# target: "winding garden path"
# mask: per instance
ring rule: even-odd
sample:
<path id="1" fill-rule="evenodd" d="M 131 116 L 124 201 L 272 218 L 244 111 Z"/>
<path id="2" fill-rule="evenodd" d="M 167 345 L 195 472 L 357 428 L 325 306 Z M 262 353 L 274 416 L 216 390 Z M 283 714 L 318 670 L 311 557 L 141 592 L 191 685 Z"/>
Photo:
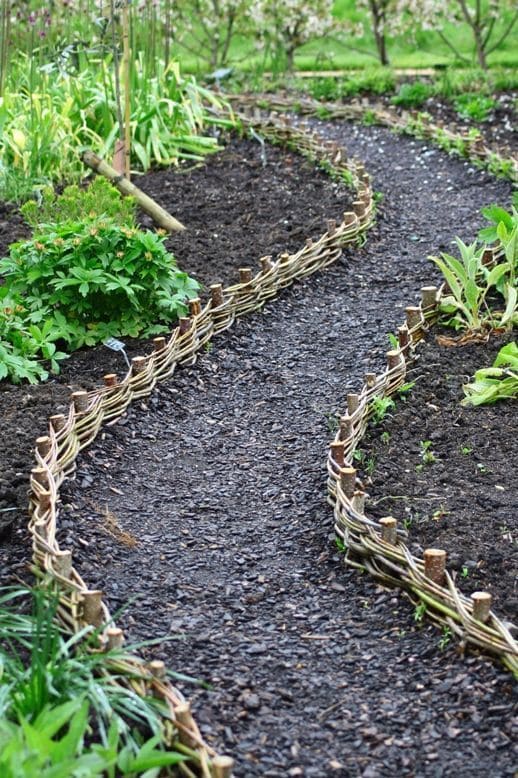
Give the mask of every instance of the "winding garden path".
<path id="1" fill-rule="evenodd" d="M 433 627 L 415 625 L 411 606 L 396 592 L 386 592 L 358 573 L 344 570 L 331 540 L 332 516 L 325 498 L 325 458 L 333 415 L 343 406 L 346 393 L 358 387 L 365 371 L 380 369 L 388 346 L 387 335 L 403 320 L 403 308 L 417 299 L 420 287 L 435 278 L 426 254 L 448 249 L 454 235 L 471 238 L 480 224 L 480 206 L 508 199 L 510 187 L 413 139 L 395 137 L 383 129 L 318 124 L 363 159 L 384 199 L 381 216 L 363 248 L 349 252 L 336 265 L 290 290 L 259 313 L 236 323 L 193 368 L 186 368 L 103 434 L 103 439 L 80 459 L 77 480 L 63 489 L 62 540 L 65 547 L 79 546 L 80 569 L 93 587 L 103 588 L 114 611 L 134 596 L 136 602 L 119 619 L 136 639 L 172 634 L 175 639 L 149 650 L 174 669 L 209 681 L 211 689 L 188 689 L 196 718 L 210 743 L 237 758 L 236 776 L 448 776 L 513 775 L 512 685 L 509 675 L 483 658 L 459 659 L 452 644 L 439 650 L 440 633 Z M 140 541 L 133 547 L 108 539 L 99 519 L 106 505 L 122 529 Z"/>

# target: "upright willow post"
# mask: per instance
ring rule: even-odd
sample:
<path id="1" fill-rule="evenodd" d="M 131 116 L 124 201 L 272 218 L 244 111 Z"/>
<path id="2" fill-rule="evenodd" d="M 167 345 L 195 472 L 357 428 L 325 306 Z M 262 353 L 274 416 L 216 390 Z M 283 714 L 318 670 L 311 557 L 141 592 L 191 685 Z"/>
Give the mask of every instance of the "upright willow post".
<path id="1" fill-rule="evenodd" d="M 8 64 L 9 41 L 11 18 L 11 0 L 1 0 L 0 21 L 0 97 L 3 96 Z"/>
<path id="2" fill-rule="evenodd" d="M 124 169 L 125 177 L 130 180 L 131 137 L 130 123 L 131 117 L 130 73 L 130 33 L 129 6 L 130 0 L 124 0 L 123 4 L 122 27 L 123 51 L 124 102 L 125 106 L 124 127 Z"/>

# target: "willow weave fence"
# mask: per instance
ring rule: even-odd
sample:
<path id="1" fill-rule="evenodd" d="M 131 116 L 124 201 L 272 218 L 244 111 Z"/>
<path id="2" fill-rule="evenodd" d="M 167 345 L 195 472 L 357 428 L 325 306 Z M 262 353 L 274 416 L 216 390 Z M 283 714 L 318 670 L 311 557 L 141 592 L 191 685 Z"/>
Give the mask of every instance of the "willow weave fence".
<path id="1" fill-rule="evenodd" d="M 341 256 L 343 247 L 357 243 L 374 220 L 374 205 L 368 175 L 361 163 L 348 160 L 346 152 L 335 144 L 277 118 L 258 116 L 240 116 L 243 127 L 253 129 L 269 140 L 295 149 L 326 169 L 332 174 L 352 182 L 355 194 L 352 211 L 344 213 L 342 221 L 327 220 L 327 232 L 316 241 L 309 240 L 296 254 L 282 254 L 274 262 L 270 256 L 261 258 L 259 271 L 254 274 L 252 268 L 240 268 L 239 282 L 224 289 L 219 283 L 212 286 L 209 300 L 203 306 L 199 298 L 189 302 L 189 316 L 181 319 L 169 338 L 154 338 L 154 351 L 146 356 L 135 357 L 127 374 L 120 380 L 113 374 L 104 376 L 104 386 L 91 392 L 77 391 L 72 394 L 68 414 L 50 417 L 48 434 L 36 440 L 36 465 L 30 473 L 30 530 L 33 548 L 33 570 L 45 585 L 55 588 L 59 594 L 58 617 L 67 629 L 76 633 L 90 625 L 99 631 L 101 646 L 108 648 L 123 646 L 124 634 L 114 624 L 102 591 L 90 589 L 73 565 L 71 551 L 60 548 L 56 538 L 58 528 L 60 489 L 64 481 L 74 475 L 78 454 L 93 442 L 104 425 L 120 417 L 134 400 L 148 396 L 157 383 L 170 378 L 178 365 L 193 364 L 204 345 L 219 333 L 229 328 L 236 318 L 257 310 L 291 284 L 333 263 Z M 157 695 L 168 704 L 169 718 L 165 725 L 166 740 L 191 758 L 191 767 L 207 778 L 224 778 L 230 774 L 233 765 L 230 757 L 219 756 L 204 742 L 181 693 L 168 682 L 164 665 L 159 660 L 145 664 L 138 656 L 128 655 L 116 662 L 118 682 L 122 684 L 121 673 L 127 673 L 127 682 L 137 693 Z M 188 775 L 194 775 L 188 766 L 180 763 L 179 767 Z"/>
<path id="2" fill-rule="evenodd" d="M 387 353 L 387 368 L 380 374 L 366 374 L 361 392 L 347 395 L 347 406 L 328 454 L 328 496 L 334 511 L 336 536 L 343 542 L 345 551 L 344 560 L 347 565 L 364 569 L 384 584 L 400 587 L 408 593 L 413 602 L 424 604 L 429 617 L 458 636 L 462 645 L 469 644 L 499 657 L 514 674 L 518 676 L 518 646 L 508 626 L 491 609 L 491 595 L 485 592 L 476 592 L 469 599 L 460 592 L 446 567 L 446 552 L 440 549 L 425 549 L 422 559 L 413 556 L 405 544 L 406 532 L 398 528 L 396 518 L 389 516 L 376 521 L 367 516 L 365 510 L 367 498 L 354 466 L 354 453 L 366 430 L 375 407 L 374 400 L 394 395 L 404 383 L 408 366 L 414 359 L 417 345 L 436 318 L 441 292 L 434 287 L 423 287 L 420 306 L 406 308 L 406 322 L 398 329 L 398 347 Z"/>
<path id="3" fill-rule="evenodd" d="M 447 127 L 441 122 L 433 122 L 428 114 L 415 111 L 403 111 L 399 114 L 378 104 L 372 103 L 368 99 L 354 100 L 346 104 L 335 102 L 322 102 L 309 97 L 294 97 L 290 95 L 266 93 L 262 94 L 248 94 L 226 95 L 227 99 L 241 109 L 250 109 L 258 106 L 281 113 L 290 112 L 321 119 L 363 122 L 368 117 L 370 123 L 379 124 L 400 133 L 410 134 L 420 139 L 430 141 L 449 153 L 461 156 L 474 164 L 506 177 L 514 182 L 518 182 L 518 160 L 516 156 L 507 156 L 488 146 L 480 136 L 475 138 L 465 133 Z"/>

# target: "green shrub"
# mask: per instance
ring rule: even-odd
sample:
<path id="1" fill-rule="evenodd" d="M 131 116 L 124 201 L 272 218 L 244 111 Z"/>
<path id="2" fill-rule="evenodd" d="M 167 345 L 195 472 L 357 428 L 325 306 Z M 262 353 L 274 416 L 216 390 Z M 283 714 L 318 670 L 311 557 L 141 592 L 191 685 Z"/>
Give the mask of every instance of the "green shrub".
<path id="1" fill-rule="evenodd" d="M 341 87 L 342 96 L 353 96 L 364 93 L 371 93 L 380 95 L 393 91 L 395 87 L 395 77 L 393 72 L 388 68 L 374 68 L 361 71 L 356 75 L 343 81 Z"/>
<path id="2" fill-rule="evenodd" d="M 341 96 L 341 92 L 338 78 L 328 77 L 318 78 L 311 81 L 309 87 L 309 92 L 312 97 L 318 100 L 327 101 L 335 101 Z"/>
<path id="3" fill-rule="evenodd" d="M 105 179 L 101 177 L 95 177 L 86 190 L 76 185 L 72 185 L 65 188 L 62 194 L 57 195 L 53 189 L 48 187 L 43 190 L 40 202 L 32 200 L 24 204 L 20 209 L 27 223 L 35 230 L 40 230 L 46 225 L 50 225 L 51 230 L 55 225 L 63 222 L 89 220 L 101 217 L 112 219 L 115 223 L 131 227 L 135 226 L 136 202 L 133 197 L 122 197 L 117 190 Z"/>
<path id="4" fill-rule="evenodd" d="M 400 87 L 398 92 L 391 100 L 392 104 L 407 108 L 419 108 L 431 95 L 433 90 L 431 86 L 421 81 L 416 81 L 412 83 L 403 83 Z"/>
<path id="5" fill-rule="evenodd" d="M 148 230 L 140 230 L 134 225 L 135 205 L 131 199 L 124 199 L 105 181 L 98 179 L 86 190 L 71 185 L 58 197 L 47 191 L 43 196 L 41 208 L 32 202 L 23 207 L 25 218 L 37 229 L 31 239 L 12 244 L 9 257 L 0 260 L 0 274 L 6 278 L 0 290 L 0 379 L 42 381 L 49 375 L 40 360 L 48 361 L 53 372 L 58 372 L 60 360 L 66 357 L 65 351 L 101 342 L 112 336 L 147 336 L 168 330 L 172 321 L 187 312 L 186 300 L 195 296 L 199 285 L 185 273 L 178 270 L 173 256 L 166 251 L 163 236 Z"/>
<path id="6" fill-rule="evenodd" d="M 165 324 L 186 311 L 185 300 L 195 294 L 198 284 L 184 273 L 177 270 L 174 258 L 166 250 L 163 237 L 151 231 L 122 226 L 110 219 L 99 218 L 83 222 L 66 222 L 37 234 L 32 239 L 12 244 L 9 257 L 0 261 L 0 273 L 6 276 L 6 288 L 11 298 L 21 300 L 27 314 L 26 320 L 38 324 L 51 314 L 61 328 L 61 335 L 73 349 L 85 344 L 91 345 L 111 335 L 134 336 L 151 334 L 164 330 Z"/>
<path id="7" fill-rule="evenodd" d="M 465 93 L 456 97 L 454 101 L 454 107 L 460 117 L 477 122 L 483 122 L 487 120 L 491 112 L 497 104 L 495 99 L 490 97 L 475 93 Z"/>

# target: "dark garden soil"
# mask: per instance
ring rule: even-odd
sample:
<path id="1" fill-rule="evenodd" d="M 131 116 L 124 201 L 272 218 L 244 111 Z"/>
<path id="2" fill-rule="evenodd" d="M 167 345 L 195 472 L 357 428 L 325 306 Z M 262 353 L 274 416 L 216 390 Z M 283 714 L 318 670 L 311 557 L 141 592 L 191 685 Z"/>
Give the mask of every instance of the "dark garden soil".
<path id="1" fill-rule="evenodd" d="M 104 589 L 112 612 L 131 603 L 118 619 L 132 638 L 172 637 L 147 652 L 165 659 L 171 668 L 207 681 L 212 688 L 187 687 L 198 723 L 215 747 L 236 757 L 236 777 L 335 776 L 512 776 L 516 765 L 513 686 L 510 675 L 484 657 L 458 656 L 455 645 L 433 627 L 415 622 L 413 610 L 399 593 L 385 591 L 354 571 L 345 571 L 332 541 L 332 515 L 324 497 L 326 448 L 347 393 L 359 388 L 364 372 L 381 369 L 389 343 L 386 334 L 402 322 L 404 307 L 417 299 L 419 287 L 437 279 L 426 254 L 448 249 L 455 233 L 471 239 L 481 224 L 479 208 L 490 202 L 507 203 L 511 187 L 410 138 L 397 138 L 383 129 L 317 123 L 365 161 L 384 197 L 378 222 L 363 248 L 349 251 L 333 267 L 291 288 L 262 312 L 239 321 L 204 353 L 195 367 L 183 369 L 103 433 L 98 442 L 80 457 L 76 479 L 63 488 L 59 535 L 61 547 L 73 549 L 76 564 L 91 586 Z M 220 248 L 216 238 L 207 245 L 205 235 L 222 235 L 222 215 L 236 232 L 238 266 L 273 250 L 244 228 L 238 205 L 247 201 L 246 174 L 240 172 L 235 217 L 227 217 L 227 172 L 215 158 L 205 172 L 196 168 L 190 208 L 172 207 L 187 195 L 184 174 L 160 174 L 171 210 L 188 223 L 199 217 L 201 240 L 174 245 L 180 265 L 190 270 L 189 257 L 204 249 L 212 264 L 205 283 L 226 273 L 233 239 Z M 22 450 L 43 427 L 52 401 L 64 403 L 66 385 L 83 384 L 114 364 L 101 364 L 105 352 L 97 349 L 90 361 L 69 362 L 62 378 L 47 388 L 6 390 L 14 423 L 4 448 L 26 473 Z M 280 183 L 270 178 L 266 196 L 273 204 L 259 231 L 270 237 L 283 217 L 280 204 L 308 208 L 313 196 L 294 182 L 287 195 L 286 170 L 279 165 Z M 0 549 L 4 580 L 20 570 L 28 553 L 22 515 Z M 498 462 L 498 483 L 511 493 L 515 479 L 513 461 Z M 494 423 L 501 437 L 515 434 L 508 412 L 495 407 Z M 486 482 L 473 477 L 469 495 L 472 501 L 492 494 Z M 314 216 L 306 209 L 290 231 L 304 224 L 307 232 Z M 340 214 L 344 204 L 332 186 L 329 196 Z M 507 506 L 492 501 L 487 510 L 504 515 Z M 451 550 L 465 560 L 464 537 Z M 23 476 L 11 501 L 22 504 Z M 261 166 L 247 168 L 250 176 L 262 182 Z M 450 376 L 447 351 L 439 370 Z M 460 437 L 454 428 L 450 449 L 457 447 Z M 212 168 L 221 178 L 214 188 Z M 305 171 L 309 185 L 317 174 Z M 324 188 L 312 194 L 321 201 Z"/>
<path id="2" fill-rule="evenodd" d="M 364 472 L 372 515 L 379 518 L 389 515 L 399 517 L 409 532 L 409 545 L 414 554 L 421 556 L 425 547 L 445 548 L 448 552 L 448 566 L 456 577 L 459 588 L 466 594 L 483 589 L 492 592 L 497 612 L 518 623 L 517 564 L 518 560 L 516 510 L 518 499 L 516 478 L 509 480 L 509 463 L 518 463 L 518 436 L 516 432 L 516 402 L 478 408 L 461 406 L 462 387 L 480 366 L 491 366 L 499 348 L 506 339 L 496 337 L 485 344 L 475 343 L 461 347 L 444 347 L 431 338 L 419 348 L 419 360 L 407 379 L 416 382 L 410 393 L 378 425 L 373 426 L 362 444 L 362 450 L 374 469 L 371 476 Z"/>

